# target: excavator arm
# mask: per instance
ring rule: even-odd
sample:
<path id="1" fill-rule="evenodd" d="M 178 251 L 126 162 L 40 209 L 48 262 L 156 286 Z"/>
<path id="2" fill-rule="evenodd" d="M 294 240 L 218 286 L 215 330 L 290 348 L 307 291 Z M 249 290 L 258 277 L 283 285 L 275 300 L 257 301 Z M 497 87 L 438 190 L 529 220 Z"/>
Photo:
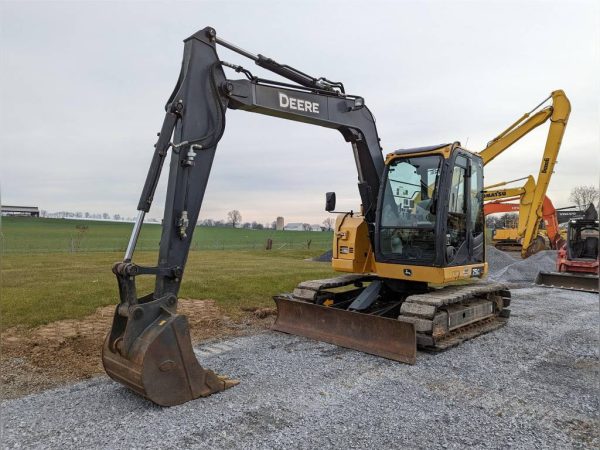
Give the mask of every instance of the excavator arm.
<path id="1" fill-rule="evenodd" d="M 526 177 L 527 181 L 522 187 L 498 188 L 519 180 L 514 180 L 507 182 L 498 183 L 484 188 L 484 216 L 496 213 L 513 213 L 515 212 L 519 214 L 519 221 L 516 231 L 518 236 L 524 236 L 528 223 L 527 219 L 532 207 L 532 201 L 535 188 L 535 181 L 532 175 Z M 559 249 L 564 244 L 564 240 L 560 233 L 557 212 L 552 202 L 548 196 L 544 196 L 542 207 L 542 216 L 545 226 L 546 233 L 550 244 L 550 248 L 555 249 Z M 530 252 L 546 248 L 531 242 L 523 242 L 523 244 Z M 519 201 L 519 203 L 511 203 L 515 201 Z M 538 241 L 537 236 L 533 237 Z"/>
<path id="2" fill-rule="evenodd" d="M 538 234 L 540 221 L 544 216 L 543 207 L 549 183 L 552 176 L 571 109 L 569 100 L 562 90 L 557 90 L 532 110 L 525 114 L 496 137 L 488 143 L 487 147 L 479 153 L 486 165 L 519 140 L 533 130 L 549 120 L 550 124 L 543 155 L 537 179 L 533 184 L 531 176 L 524 187 L 492 191 L 488 190 L 506 183 L 502 183 L 487 187 L 485 195 L 487 200 L 515 196 L 519 196 L 521 200 L 521 205 L 525 205 L 524 214 L 520 214 L 519 225 L 523 237 L 522 256 L 526 257 L 532 254 L 534 242 Z M 549 99 L 553 100 L 551 105 L 537 111 Z"/>
<path id="3" fill-rule="evenodd" d="M 207 28 L 195 34 L 185 41 L 183 64 L 177 85 L 167 104 L 167 112 L 142 194 L 138 205 L 139 215 L 125 257 L 126 264 L 130 261 L 144 214 L 149 211 L 164 161 L 170 148 L 173 152 L 169 174 L 163 231 L 161 239 L 155 298 L 170 294 L 176 295 L 209 176 L 216 148 L 225 128 L 226 109 L 238 109 L 339 130 L 353 148 L 358 174 L 358 186 L 367 222 L 374 222 L 376 199 L 384 163 L 374 118 L 361 97 L 347 95 L 341 91 L 342 83 L 335 83 L 328 90 L 323 83 L 295 69 L 282 65 L 262 56 L 256 56 L 216 37 L 215 29 Z M 216 44 L 224 42 L 227 47 L 253 59 L 264 67 L 297 82 L 302 82 L 302 86 L 286 84 L 257 78 L 241 67 L 220 61 L 216 52 Z M 247 75 L 249 79 L 230 80 L 225 77 L 223 67 L 230 67 Z"/>
<path id="4" fill-rule="evenodd" d="M 173 405 L 225 389 L 234 383 L 201 367 L 193 355 L 186 318 L 176 314 L 177 298 L 195 227 L 203 200 L 218 142 L 224 133 L 227 109 L 238 109 L 338 130 L 352 146 L 357 167 L 359 192 L 371 240 L 373 238 L 376 204 L 384 163 L 374 118 L 361 97 L 345 94 L 343 84 L 316 78 L 260 55 L 254 55 L 218 37 L 211 27 L 202 30 L 185 40 L 184 55 L 179 79 L 167 103 L 165 117 L 138 206 L 138 214 L 123 261 L 112 266 L 119 285 L 120 303 L 116 309 L 112 328 L 103 348 L 103 363 L 108 374 L 158 404 Z M 140 266 L 131 261 L 145 215 L 150 209 L 163 165 L 170 150 L 171 156 L 158 264 L 154 267 Z M 217 43 L 253 60 L 260 66 L 289 79 L 293 84 L 257 78 L 245 68 L 219 60 L 216 49 Z M 154 292 L 138 298 L 135 279 L 139 275 L 150 275 L 156 278 Z M 246 79 L 230 80 L 225 77 L 225 66 L 245 75 Z"/>

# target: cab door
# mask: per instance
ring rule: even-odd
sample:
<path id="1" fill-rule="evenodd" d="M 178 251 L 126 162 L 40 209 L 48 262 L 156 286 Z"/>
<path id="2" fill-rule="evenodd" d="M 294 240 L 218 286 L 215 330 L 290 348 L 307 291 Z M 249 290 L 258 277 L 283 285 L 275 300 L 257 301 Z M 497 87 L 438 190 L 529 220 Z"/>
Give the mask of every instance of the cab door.
<path id="1" fill-rule="evenodd" d="M 483 163 L 480 157 L 474 157 L 470 159 L 469 202 L 469 214 L 468 233 L 470 241 L 469 245 L 470 257 L 470 263 L 483 263 L 485 259 L 485 222 L 483 208 Z"/>
<path id="2" fill-rule="evenodd" d="M 449 187 L 447 195 L 447 216 L 445 232 L 445 258 L 447 266 L 457 266 L 484 262 L 484 247 L 483 198 L 483 167 L 481 159 L 475 155 L 466 152 L 458 151 L 451 161 L 451 170 L 449 174 Z"/>

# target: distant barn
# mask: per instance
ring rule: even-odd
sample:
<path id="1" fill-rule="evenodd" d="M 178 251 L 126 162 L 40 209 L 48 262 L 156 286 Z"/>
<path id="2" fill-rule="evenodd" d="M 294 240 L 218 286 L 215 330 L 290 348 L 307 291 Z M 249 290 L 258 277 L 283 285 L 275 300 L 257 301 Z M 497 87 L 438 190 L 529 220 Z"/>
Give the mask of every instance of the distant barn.
<path id="1" fill-rule="evenodd" d="M 15 206 L 1 205 L 0 210 L 2 216 L 20 216 L 39 217 L 40 213 L 38 207 L 26 206 Z"/>
<path id="2" fill-rule="evenodd" d="M 283 229 L 287 231 L 304 231 L 304 227 L 302 223 L 289 223 L 285 225 Z"/>

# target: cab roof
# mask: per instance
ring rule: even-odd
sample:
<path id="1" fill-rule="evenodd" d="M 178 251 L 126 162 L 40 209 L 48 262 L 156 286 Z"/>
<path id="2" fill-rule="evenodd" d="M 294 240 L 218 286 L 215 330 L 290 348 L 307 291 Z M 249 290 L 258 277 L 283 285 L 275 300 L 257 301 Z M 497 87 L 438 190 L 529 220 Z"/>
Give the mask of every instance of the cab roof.
<path id="1" fill-rule="evenodd" d="M 386 164 L 392 160 L 403 156 L 404 155 L 417 155 L 421 153 L 440 152 L 447 158 L 451 155 L 452 151 L 458 148 L 465 152 L 475 155 L 478 157 L 482 156 L 479 153 L 470 151 L 461 146 L 460 142 L 457 141 L 452 143 L 446 143 L 429 146 L 404 149 L 399 149 L 387 154 L 386 159 Z"/>
<path id="2" fill-rule="evenodd" d="M 450 143 L 445 143 L 436 145 L 421 147 L 405 149 L 400 149 L 396 150 L 391 153 L 393 155 L 411 154 L 418 153 L 423 153 L 428 152 L 446 147 L 454 145 Z M 460 143 L 454 143 L 459 146 L 460 146 Z"/>

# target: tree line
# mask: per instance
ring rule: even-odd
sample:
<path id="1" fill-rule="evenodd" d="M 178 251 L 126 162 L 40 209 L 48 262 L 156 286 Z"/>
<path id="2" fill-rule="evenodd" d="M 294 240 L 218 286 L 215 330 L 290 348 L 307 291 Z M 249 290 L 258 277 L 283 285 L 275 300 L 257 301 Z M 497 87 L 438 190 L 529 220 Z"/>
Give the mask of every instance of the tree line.
<path id="1" fill-rule="evenodd" d="M 234 209 L 227 213 L 227 218 L 223 220 L 205 219 L 198 222 L 199 226 L 216 227 L 228 227 L 250 229 L 276 229 L 276 220 L 269 223 L 260 223 L 256 221 L 248 222 L 242 222 L 242 216 L 239 210 Z M 49 218 L 66 218 L 98 220 L 131 221 L 136 220 L 132 217 L 124 217 L 119 214 L 79 212 L 61 211 L 52 213 L 45 210 L 40 210 L 40 217 Z M 574 187 L 571 191 L 569 199 L 580 210 L 584 210 L 588 207 L 590 203 L 595 205 L 596 209 L 600 211 L 600 206 L 598 203 L 600 196 L 600 191 L 599 187 L 582 185 Z M 518 214 L 514 213 L 506 213 L 502 215 L 491 215 L 486 218 L 486 226 L 489 228 L 513 228 L 517 226 L 518 220 Z M 324 230 L 330 231 L 334 228 L 335 221 L 332 217 L 328 217 L 321 223 Z M 310 224 L 304 222 L 303 229 L 309 231 L 312 229 Z M 147 221 L 152 222 L 161 222 L 158 219 L 148 218 Z"/>
<path id="2" fill-rule="evenodd" d="M 229 227 L 247 229 L 255 229 L 259 230 L 266 229 L 276 229 L 276 221 L 269 222 L 263 224 L 256 221 L 248 222 L 243 222 L 241 213 L 237 210 L 232 210 L 227 213 L 227 217 L 225 220 L 205 219 L 198 222 L 199 226 L 214 227 Z M 335 223 L 334 218 L 328 217 L 322 223 L 322 229 L 326 231 L 331 231 Z M 305 231 L 312 231 L 312 226 L 308 223 L 303 223 L 302 226 Z"/>

